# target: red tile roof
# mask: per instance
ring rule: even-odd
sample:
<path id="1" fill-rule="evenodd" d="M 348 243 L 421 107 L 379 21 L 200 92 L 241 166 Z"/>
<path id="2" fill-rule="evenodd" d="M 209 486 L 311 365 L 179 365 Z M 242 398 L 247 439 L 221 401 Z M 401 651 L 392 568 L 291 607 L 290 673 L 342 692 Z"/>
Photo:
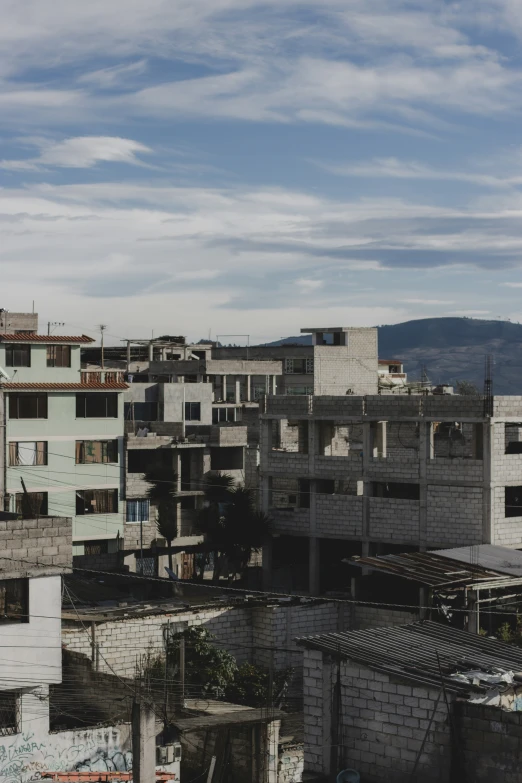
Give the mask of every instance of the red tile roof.
<path id="1" fill-rule="evenodd" d="M 129 388 L 127 384 L 123 382 L 118 382 L 100 383 L 96 382 L 86 383 L 52 383 L 38 382 L 7 382 L 0 385 L 0 390 L 11 391 L 26 390 L 35 391 L 112 391 L 125 390 Z"/>
<path id="2" fill-rule="evenodd" d="M 34 333 L 16 333 L 10 334 L 0 333 L 0 342 L 26 342 L 49 343 L 91 343 L 96 341 L 87 335 L 75 336 L 47 335 L 41 335 Z"/>

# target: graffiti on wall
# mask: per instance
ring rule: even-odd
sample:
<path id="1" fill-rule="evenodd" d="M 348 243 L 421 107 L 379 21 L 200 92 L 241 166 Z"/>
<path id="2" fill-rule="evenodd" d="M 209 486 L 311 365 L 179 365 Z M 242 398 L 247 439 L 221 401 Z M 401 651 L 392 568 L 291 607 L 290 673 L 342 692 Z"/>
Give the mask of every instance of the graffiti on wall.
<path id="1" fill-rule="evenodd" d="M 72 771 L 128 771 L 132 769 L 132 753 L 123 741 L 119 730 L 113 728 L 68 732 L 46 735 L 41 740 L 30 731 L 8 738 L 3 738 L 0 742 L 0 782 L 5 783 L 28 783 L 39 779 L 43 773 L 51 771 L 61 772 Z"/>

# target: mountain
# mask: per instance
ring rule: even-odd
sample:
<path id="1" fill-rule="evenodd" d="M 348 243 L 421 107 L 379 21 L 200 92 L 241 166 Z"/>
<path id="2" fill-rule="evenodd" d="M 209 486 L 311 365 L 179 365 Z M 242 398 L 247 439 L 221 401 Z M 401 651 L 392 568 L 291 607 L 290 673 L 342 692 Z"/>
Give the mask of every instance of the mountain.
<path id="1" fill-rule="evenodd" d="M 482 391 L 484 380 L 485 355 L 492 354 L 494 361 L 494 393 L 499 394 L 522 394 L 522 325 L 500 320 L 492 321 L 466 318 L 430 318 L 379 327 L 379 358 L 402 360 L 412 380 L 419 379 L 424 365 L 432 383 L 445 383 L 454 384 L 459 380 L 471 381 Z M 311 335 L 300 335 L 275 342 L 271 345 L 292 344 L 311 344 Z"/>

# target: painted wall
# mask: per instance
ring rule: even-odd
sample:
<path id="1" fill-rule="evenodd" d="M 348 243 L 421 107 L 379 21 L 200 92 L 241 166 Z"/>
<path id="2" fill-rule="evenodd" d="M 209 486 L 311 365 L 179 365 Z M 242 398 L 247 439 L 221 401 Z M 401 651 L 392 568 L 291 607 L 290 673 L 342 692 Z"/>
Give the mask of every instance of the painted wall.
<path id="1" fill-rule="evenodd" d="M 118 533 L 123 537 L 124 505 L 123 398 L 119 395 L 117 418 L 76 418 L 76 394 L 68 392 L 54 392 L 48 394 L 48 419 L 7 419 L 7 441 L 48 441 L 48 466 L 8 466 L 6 480 L 7 493 L 21 492 L 21 477 L 25 483 L 28 491 L 44 491 L 48 493 L 48 515 L 73 517 L 73 540 L 98 539 L 115 539 Z M 76 517 L 76 490 L 85 488 L 102 489 L 115 488 L 119 490 L 119 511 L 115 514 L 95 514 Z M 119 439 L 119 464 L 76 464 L 75 449 L 75 440 L 104 440 Z"/>
<path id="2" fill-rule="evenodd" d="M 55 684 L 61 682 L 62 674 L 61 629 L 61 576 L 47 576 L 29 579 L 29 623 L 0 624 L 0 690 L 21 688 L 35 683 Z"/>
<path id="3" fill-rule="evenodd" d="M 80 345 L 71 345 L 71 367 L 47 367 L 47 344 L 31 344 L 31 367 L 6 367 L 6 343 L 0 343 L 0 364 L 6 371 L 12 381 L 17 383 L 22 382 L 68 382 L 75 383 L 80 382 Z"/>
<path id="4" fill-rule="evenodd" d="M 160 407 L 163 411 L 162 418 L 164 422 L 176 422 L 184 420 L 184 402 L 201 402 L 201 417 L 199 421 L 190 421 L 186 423 L 191 426 L 206 425 L 212 425 L 212 409 L 213 393 L 211 384 L 199 383 L 195 384 L 163 383 L 159 385 L 159 393 Z"/>

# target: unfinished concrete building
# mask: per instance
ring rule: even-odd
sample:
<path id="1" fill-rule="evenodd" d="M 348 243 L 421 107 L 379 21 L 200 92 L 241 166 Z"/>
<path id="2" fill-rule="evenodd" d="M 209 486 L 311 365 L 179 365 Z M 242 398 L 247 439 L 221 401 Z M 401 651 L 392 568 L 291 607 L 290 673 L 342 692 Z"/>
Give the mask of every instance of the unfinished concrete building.
<path id="1" fill-rule="evenodd" d="M 488 401 L 477 397 L 393 396 L 372 395 L 363 397 L 305 396 L 267 397 L 261 417 L 261 493 L 263 510 L 271 515 L 276 536 L 263 557 L 266 586 L 309 592 L 314 595 L 350 587 L 350 568 L 341 561 L 354 556 L 445 548 L 489 543 L 513 548 L 522 547 L 522 397 L 496 397 Z"/>

